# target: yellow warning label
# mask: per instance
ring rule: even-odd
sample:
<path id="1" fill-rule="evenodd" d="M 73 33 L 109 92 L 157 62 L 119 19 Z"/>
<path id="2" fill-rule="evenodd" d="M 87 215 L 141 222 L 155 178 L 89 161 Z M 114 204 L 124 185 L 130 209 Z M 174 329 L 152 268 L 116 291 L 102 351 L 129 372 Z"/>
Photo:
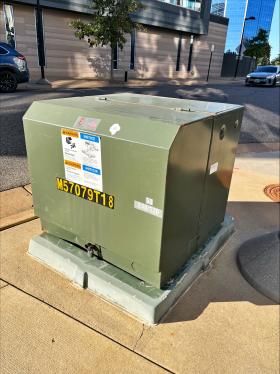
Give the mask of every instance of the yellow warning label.
<path id="1" fill-rule="evenodd" d="M 79 137 L 79 133 L 76 131 L 71 130 L 67 129 L 61 129 L 62 136 L 63 135 L 71 137 L 75 137 L 77 138 Z"/>
<path id="2" fill-rule="evenodd" d="M 64 160 L 65 165 L 73 167 L 79 169 L 81 169 L 81 164 L 79 164 L 79 163 L 67 160 Z"/>

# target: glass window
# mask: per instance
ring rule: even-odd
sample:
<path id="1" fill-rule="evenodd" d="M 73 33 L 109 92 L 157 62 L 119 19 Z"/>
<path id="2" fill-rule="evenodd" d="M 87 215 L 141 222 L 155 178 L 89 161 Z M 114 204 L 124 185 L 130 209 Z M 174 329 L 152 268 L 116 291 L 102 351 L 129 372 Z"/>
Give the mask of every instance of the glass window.
<path id="1" fill-rule="evenodd" d="M 136 37 L 136 33 L 135 28 L 131 33 L 131 48 L 130 65 L 130 69 L 133 70 L 134 70 L 135 66 L 135 47 Z"/>
<path id="2" fill-rule="evenodd" d="M 4 17 L 5 25 L 6 37 L 7 43 L 11 45 L 12 49 L 16 47 L 15 34 L 14 20 L 13 13 L 13 9 L 12 5 L 10 5 L 4 4 Z"/>
<path id="3" fill-rule="evenodd" d="M 237 0 L 227 0 L 225 3 L 225 14 L 229 19 L 228 31 L 227 33 L 226 50 L 237 51 L 239 47 L 245 17 L 248 18 L 254 16 L 256 20 L 249 20 L 245 22 L 244 35 L 244 41 L 248 40 L 256 36 L 260 28 L 264 28 L 269 34 L 275 4 L 275 0 L 238 0 L 238 6 L 236 4 Z M 217 2 L 219 0 L 212 0 L 212 4 Z"/>
<path id="4" fill-rule="evenodd" d="M 258 72 L 262 72 L 275 73 L 277 72 L 277 67 L 267 66 L 261 66 L 263 67 L 258 67 L 256 71 Z"/>
<path id="5" fill-rule="evenodd" d="M 180 0 L 161 0 L 167 3 L 169 3 L 175 5 L 180 5 Z"/>
<path id="6" fill-rule="evenodd" d="M 223 16 L 224 16 L 225 10 L 225 0 L 212 0 L 211 11 L 211 13 L 216 15 Z"/>
<path id="7" fill-rule="evenodd" d="M 192 9 L 196 11 L 200 11 L 201 9 L 201 0 L 183 0 L 182 2 L 183 4 L 181 5 L 187 8 Z"/>
<path id="8" fill-rule="evenodd" d="M 0 48 L 0 55 L 7 55 L 8 53 L 9 52 L 5 49 L 1 47 Z"/>
<path id="9" fill-rule="evenodd" d="M 180 33 L 178 42 L 177 55 L 176 67 L 176 71 L 180 71 L 180 64 L 181 54 L 182 38 L 182 33 Z"/>
<path id="10" fill-rule="evenodd" d="M 241 39 L 241 35 L 247 8 L 247 0 L 240 0 L 237 7 L 235 1 L 227 1 L 226 10 L 226 15 L 229 19 L 229 22 L 226 42 L 226 46 L 225 50 L 238 51 Z"/>
<path id="11" fill-rule="evenodd" d="M 246 22 L 244 35 L 246 39 L 250 39 L 254 37 L 258 34 L 259 29 L 262 28 L 266 30 L 269 35 L 271 26 L 275 3 L 275 0 L 254 0 L 248 2 L 248 6 L 246 16 L 247 17 L 255 16 L 256 20 L 254 21 L 250 21 Z"/>
<path id="12" fill-rule="evenodd" d="M 114 70 L 118 69 L 118 46 L 116 45 L 113 49 L 113 68 Z"/>
<path id="13" fill-rule="evenodd" d="M 189 72 L 191 71 L 192 63 L 193 46 L 194 42 L 194 37 L 192 34 L 190 37 L 190 44 L 189 53 L 188 64 L 187 71 Z"/>
<path id="14" fill-rule="evenodd" d="M 190 9 L 197 11 L 200 11 L 201 9 L 201 4 L 202 0 L 160 0 L 174 5 L 177 5 Z"/>

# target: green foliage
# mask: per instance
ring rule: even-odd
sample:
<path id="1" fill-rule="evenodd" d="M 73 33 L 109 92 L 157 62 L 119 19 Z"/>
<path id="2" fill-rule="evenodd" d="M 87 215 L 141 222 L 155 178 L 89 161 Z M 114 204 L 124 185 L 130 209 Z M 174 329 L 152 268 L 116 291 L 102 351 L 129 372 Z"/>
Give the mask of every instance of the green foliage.
<path id="1" fill-rule="evenodd" d="M 265 65 L 269 64 L 270 60 L 271 47 L 268 41 L 268 34 L 264 29 L 260 29 L 257 36 L 249 40 L 248 45 L 244 53 L 245 57 L 246 56 L 256 57 L 257 61 L 257 64 Z"/>
<path id="2" fill-rule="evenodd" d="M 274 65 L 280 65 L 280 54 L 278 54 L 278 56 L 271 60 L 271 64 Z"/>
<path id="3" fill-rule="evenodd" d="M 92 17 L 92 21 L 88 23 L 78 20 L 73 21 L 69 24 L 75 31 L 75 36 L 80 39 L 86 39 L 90 46 L 104 46 L 108 45 L 113 49 L 116 45 L 121 49 L 123 49 L 126 39 L 125 35 L 130 33 L 134 28 L 138 29 L 142 26 L 132 22 L 130 15 L 142 9 L 143 6 L 139 0 L 96 0 L 91 4 L 94 11 Z"/>

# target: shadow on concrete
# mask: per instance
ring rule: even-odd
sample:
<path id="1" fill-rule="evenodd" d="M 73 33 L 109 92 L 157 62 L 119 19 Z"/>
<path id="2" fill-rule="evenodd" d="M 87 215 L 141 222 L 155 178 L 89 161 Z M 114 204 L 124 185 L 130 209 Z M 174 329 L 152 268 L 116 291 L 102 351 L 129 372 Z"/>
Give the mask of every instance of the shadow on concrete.
<path id="1" fill-rule="evenodd" d="M 238 252 L 238 264 L 241 272 L 246 280 L 257 290 L 264 295 L 277 303 L 280 303 L 279 276 L 279 246 L 280 232 L 277 231 L 248 240 L 241 246 Z"/>
<path id="2" fill-rule="evenodd" d="M 225 245 L 222 251 L 214 260 L 211 267 L 205 272 L 179 300 L 163 319 L 160 323 L 171 323 L 195 320 L 201 316 L 211 303 L 215 303 L 248 302 L 257 305 L 276 305 L 273 301 L 264 296 L 253 288 L 245 279 L 240 272 L 237 262 L 237 254 L 240 247 L 245 241 L 260 235 L 272 232 L 278 230 L 279 226 L 279 204 L 267 202 L 228 202 L 228 213 L 235 217 L 236 223 L 236 232 Z"/>

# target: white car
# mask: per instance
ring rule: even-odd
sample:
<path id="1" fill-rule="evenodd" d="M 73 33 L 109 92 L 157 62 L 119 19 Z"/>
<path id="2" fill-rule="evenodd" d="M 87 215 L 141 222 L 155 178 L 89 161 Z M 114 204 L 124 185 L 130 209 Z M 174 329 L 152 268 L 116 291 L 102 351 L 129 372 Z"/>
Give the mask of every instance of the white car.
<path id="1" fill-rule="evenodd" d="M 246 87 L 247 86 L 252 85 L 262 85 L 275 86 L 279 84 L 280 84 L 280 66 L 276 66 L 271 65 L 267 66 L 258 66 L 256 70 L 253 72 L 247 75 L 245 82 Z"/>

